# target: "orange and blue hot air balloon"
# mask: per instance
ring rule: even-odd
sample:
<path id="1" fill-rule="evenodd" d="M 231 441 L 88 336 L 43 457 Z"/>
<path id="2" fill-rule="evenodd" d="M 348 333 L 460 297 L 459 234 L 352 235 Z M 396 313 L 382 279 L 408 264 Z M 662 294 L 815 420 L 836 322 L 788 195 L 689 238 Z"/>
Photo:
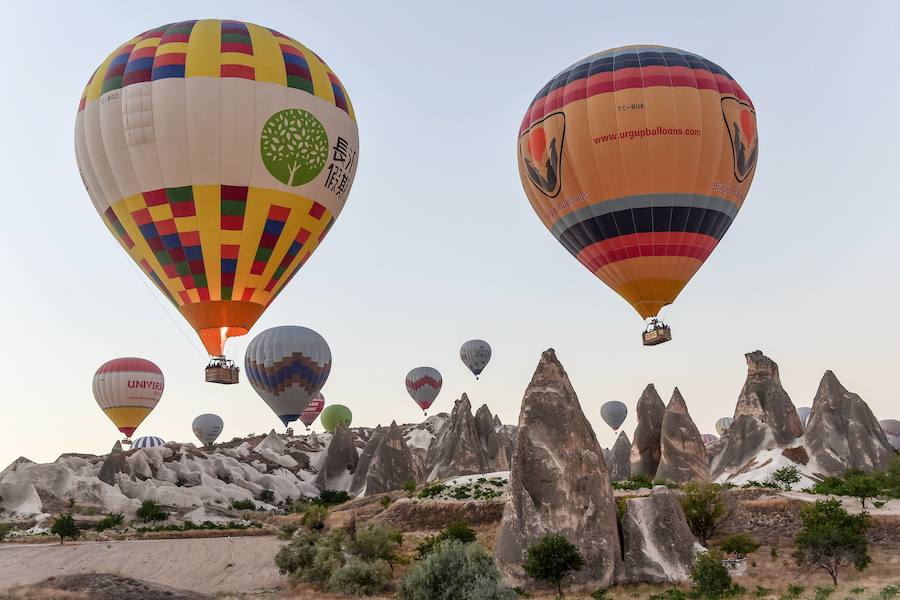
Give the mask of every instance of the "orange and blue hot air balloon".
<path id="1" fill-rule="evenodd" d="M 589 270 L 631 304 L 641 317 L 655 321 L 661 307 L 671 304 L 721 240 L 743 204 L 754 176 L 758 153 L 755 107 L 746 92 L 724 69 L 697 54 L 663 46 L 626 46 L 591 55 L 559 73 L 539 91 L 527 110 L 519 131 L 517 153 L 522 186 L 535 212 L 557 240 Z"/>

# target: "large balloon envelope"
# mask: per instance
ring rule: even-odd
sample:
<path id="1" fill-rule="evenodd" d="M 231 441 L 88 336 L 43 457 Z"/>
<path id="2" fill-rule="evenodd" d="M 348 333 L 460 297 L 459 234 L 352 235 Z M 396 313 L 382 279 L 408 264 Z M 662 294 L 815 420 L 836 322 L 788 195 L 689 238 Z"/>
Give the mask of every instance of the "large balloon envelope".
<path id="1" fill-rule="evenodd" d="M 758 147 L 755 109 L 748 95 L 724 69 L 696 54 L 662 46 L 626 46 L 594 54 L 561 71 L 540 90 L 528 108 L 519 131 L 517 151 L 521 182 L 534 210 L 553 235 L 582 264 L 627 301 L 644 319 L 655 317 L 662 307 L 672 302 L 718 244 L 741 208 L 754 176 Z"/>
<path id="2" fill-rule="evenodd" d="M 715 426 L 716 431 L 720 436 L 724 435 L 733 422 L 735 420 L 731 417 L 722 417 L 716 421 Z"/>
<path id="3" fill-rule="evenodd" d="M 707 445 L 719 439 L 719 437 L 713 434 L 709 433 L 705 433 L 700 436 L 704 444 Z"/>
<path id="4" fill-rule="evenodd" d="M 338 426 L 349 427 L 352 422 L 352 412 L 345 406 L 337 404 L 326 406 L 320 415 L 320 421 L 324 429 L 330 433 L 334 433 Z"/>
<path id="5" fill-rule="evenodd" d="M 465 366 L 470 369 L 477 379 L 484 369 L 490 360 L 492 353 L 491 347 L 487 342 L 477 339 L 466 341 L 460 348 L 460 357 Z"/>
<path id="6" fill-rule="evenodd" d="M 610 401 L 602 404 L 600 411 L 601 416 L 606 423 L 615 431 L 619 429 L 627 416 L 628 412 L 627 406 L 623 403 L 619 401 Z"/>
<path id="7" fill-rule="evenodd" d="M 222 418 L 217 415 L 208 413 L 197 416 L 192 423 L 192 430 L 194 434 L 203 445 L 211 445 L 216 440 L 223 430 L 224 424 Z"/>
<path id="8" fill-rule="evenodd" d="M 277 31 L 246 22 L 208 19 L 167 24 L 139 34 L 115 49 L 97 68 L 83 92 L 75 123 L 75 148 L 78 167 L 93 204 L 118 242 L 197 332 L 209 354 L 220 356 L 227 338 L 245 334 L 320 244 L 344 206 L 357 167 L 358 135 L 354 112 L 344 85 L 316 53 Z"/>
<path id="9" fill-rule="evenodd" d="M 413 369 L 407 374 L 405 382 L 407 390 L 414 401 L 424 412 L 433 404 L 441 389 L 442 385 L 442 378 L 440 373 L 435 369 L 431 367 L 418 367 Z"/>
<path id="10" fill-rule="evenodd" d="M 328 344 L 321 335 L 309 328 L 298 326 L 281 326 L 265 330 L 255 337 L 247 347 L 244 366 L 247 377 L 252 387 L 286 426 L 300 416 L 325 383 L 331 370 L 331 354 Z"/>
<path id="11" fill-rule="evenodd" d="M 146 359 L 131 357 L 124 357 L 111 360 L 100 366 L 94 375 L 92 385 L 93 393 L 96 401 L 105 414 L 126 437 L 130 437 L 141 423 L 157 405 L 164 390 L 164 377 L 158 366 Z"/>
<path id="12" fill-rule="evenodd" d="M 306 427 L 308 429 L 320 414 L 325 406 L 325 400 L 322 393 L 318 392 L 310 401 L 307 406 L 300 415 L 299 419 Z"/>
<path id="13" fill-rule="evenodd" d="M 886 436 L 891 444 L 896 450 L 900 451 L 900 421 L 893 419 L 887 419 L 879 422 Z"/>
<path id="14" fill-rule="evenodd" d="M 163 446 L 165 443 L 164 439 L 154 436 L 143 436 L 135 439 L 131 445 L 131 449 L 150 448 Z"/>

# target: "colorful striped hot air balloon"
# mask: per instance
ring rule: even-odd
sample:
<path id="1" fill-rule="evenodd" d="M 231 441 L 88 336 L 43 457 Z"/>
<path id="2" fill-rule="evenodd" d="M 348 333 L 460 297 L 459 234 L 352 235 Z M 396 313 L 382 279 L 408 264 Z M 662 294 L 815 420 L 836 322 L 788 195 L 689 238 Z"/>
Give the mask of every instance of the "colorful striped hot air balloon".
<path id="1" fill-rule="evenodd" d="M 280 326 L 263 331 L 253 339 L 246 350 L 245 361 L 245 372 L 252 387 L 286 426 L 300 416 L 325 383 L 331 370 L 331 352 L 325 339 L 312 329 L 299 326 Z"/>
<path id="2" fill-rule="evenodd" d="M 540 90 L 526 112 L 518 134 L 518 162 L 522 184 L 535 212 L 557 240 L 589 270 L 631 304 L 642 318 L 655 320 L 661 308 L 673 302 L 725 234 L 743 204 L 754 175 L 758 151 L 756 112 L 748 95 L 724 69 L 696 54 L 662 46 L 626 46 L 591 55 L 559 73 Z"/>
<path id="3" fill-rule="evenodd" d="M 164 390 L 164 377 L 158 366 L 148 360 L 132 357 L 125 357 L 111 360 L 103 364 L 94 374 L 92 386 L 95 400 L 107 416 L 125 436 L 127 440 L 158 403 Z"/>
<path id="4" fill-rule="evenodd" d="M 465 366 L 470 369 L 477 379 L 491 359 L 492 353 L 491 347 L 487 342 L 477 339 L 466 341 L 460 348 L 460 357 Z"/>
<path id="5" fill-rule="evenodd" d="M 717 432 L 722 437 L 735 420 L 731 417 L 726 417 L 719 418 L 715 423 L 715 428 Z"/>
<path id="6" fill-rule="evenodd" d="M 322 393 L 318 392 L 315 397 L 312 398 L 307 406 L 300 415 L 299 420 L 305 425 L 307 430 L 318 417 L 325 407 L 325 400 Z"/>
<path id="7" fill-rule="evenodd" d="M 352 422 L 352 412 L 345 406 L 337 404 L 327 406 L 323 409 L 320 415 L 320 421 L 326 432 L 334 433 L 338 426 L 349 427 Z"/>
<path id="8" fill-rule="evenodd" d="M 75 145 L 78 168 L 95 208 L 123 248 L 197 332 L 210 356 L 223 356 L 226 338 L 245 334 L 316 249 L 343 208 L 356 173 L 359 143 L 355 115 L 344 85 L 318 55 L 300 43 L 272 29 L 245 22 L 208 19 L 168 24 L 137 35 L 114 50 L 98 67 L 83 92 L 76 117 Z"/>
<path id="9" fill-rule="evenodd" d="M 431 367 L 417 367 L 408 373 L 405 381 L 407 390 L 410 395 L 418 406 L 427 414 L 427 410 L 433 403 L 441 390 L 442 384 L 442 378 L 440 373 L 435 369 Z"/>
<path id="10" fill-rule="evenodd" d="M 130 449 L 150 448 L 163 446 L 165 443 L 164 439 L 154 436 L 143 436 L 135 439 L 132 444 Z"/>
<path id="11" fill-rule="evenodd" d="M 206 446 L 213 444 L 222 432 L 224 425 L 222 418 L 218 415 L 206 413 L 198 416 L 192 421 L 192 430 L 194 434 L 203 445 Z"/>
<path id="12" fill-rule="evenodd" d="M 719 440 L 719 437 L 713 434 L 709 433 L 705 433 L 701 435 L 702 442 L 706 445 L 708 445 L 713 442 Z"/>

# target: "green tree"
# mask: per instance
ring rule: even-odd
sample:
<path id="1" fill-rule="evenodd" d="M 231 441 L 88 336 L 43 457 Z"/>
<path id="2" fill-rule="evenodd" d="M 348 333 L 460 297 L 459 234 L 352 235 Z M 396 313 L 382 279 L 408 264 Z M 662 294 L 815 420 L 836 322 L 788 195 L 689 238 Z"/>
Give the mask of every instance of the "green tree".
<path id="1" fill-rule="evenodd" d="M 163 521 L 169 518 L 169 513 L 162 510 L 159 503 L 154 500 L 148 499 L 143 501 L 141 505 L 136 512 L 136 517 L 145 522 L 158 521 Z"/>
<path id="2" fill-rule="evenodd" d="M 479 543 L 463 543 L 451 539 L 440 543 L 437 548 L 424 559 L 409 570 L 399 586 L 397 597 L 401 600 L 447 600 L 451 599 L 492 600 L 515 600 L 517 594 L 503 584 L 494 560 Z"/>
<path id="3" fill-rule="evenodd" d="M 738 533 L 732 535 L 725 539 L 721 546 L 721 550 L 726 553 L 735 555 L 738 558 L 743 558 L 748 554 L 755 552 L 761 546 L 755 540 L 745 533 Z"/>
<path id="4" fill-rule="evenodd" d="M 882 487 L 877 475 L 858 472 L 854 472 L 846 477 L 844 483 L 844 491 L 846 495 L 854 497 L 860 501 L 863 510 L 865 510 L 867 500 L 876 497 L 880 494 Z"/>
<path id="5" fill-rule="evenodd" d="M 407 496 L 411 498 L 414 494 L 417 486 L 415 480 L 411 480 L 403 483 L 403 490 L 407 492 Z"/>
<path id="6" fill-rule="evenodd" d="M 801 479 L 800 471 L 796 465 L 785 465 L 774 472 L 771 477 L 771 480 L 784 490 L 790 490 L 794 484 L 799 483 Z"/>
<path id="7" fill-rule="evenodd" d="M 124 522 L 124 517 L 123 513 L 113 512 L 108 514 L 103 518 L 97 522 L 96 529 L 99 532 L 108 529 L 116 528 Z"/>
<path id="8" fill-rule="evenodd" d="M 65 538 L 71 538 L 74 542 L 81 534 L 80 529 L 76 523 L 71 513 L 65 513 L 56 518 L 50 530 L 51 533 L 60 537 L 60 544 L 62 545 Z"/>
<path id="9" fill-rule="evenodd" d="M 328 136 L 321 122 L 309 112 L 301 109 L 286 109 L 276 113 L 268 119 L 261 132 L 260 145 L 261 156 L 264 164 L 271 175 L 288 186 L 297 186 L 310 182 L 320 173 L 327 159 L 329 148 Z"/>
<path id="10" fill-rule="evenodd" d="M 417 555 L 420 560 L 424 558 L 446 540 L 454 540 L 463 543 L 471 543 L 476 541 L 476 532 L 465 522 L 458 521 L 449 523 L 443 530 L 436 535 L 427 538 L 417 546 Z"/>
<path id="11" fill-rule="evenodd" d="M 868 513 L 852 515 L 845 510 L 838 499 L 818 500 L 814 505 L 804 506 L 800 515 L 803 526 L 795 539 L 796 548 L 793 555 L 798 564 L 821 568 L 830 575 L 836 587 L 838 580 L 838 571 L 842 566 L 852 565 L 859 571 L 865 570 L 871 560 L 868 551 L 868 541 L 866 535 L 870 526 L 870 519 Z"/>
<path id="12" fill-rule="evenodd" d="M 323 530 L 325 527 L 325 521 L 328 515 L 328 510 L 325 506 L 313 504 L 308 507 L 301 518 L 301 524 L 308 529 L 313 530 Z"/>
<path id="13" fill-rule="evenodd" d="M 400 550 L 402 543 L 402 533 L 386 526 L 378 524 L 374 524 L 357 529 L 356 534 L 350 541 L 348 545 L 350 552 L 364 561 L 371 561 L 382 560 L 388 564 L 392 573 L 394 565 L 401 561 Z"/>
<path id="14" fill-rule="evenodd" d="M 709 551 L 698 554 L 691 566 L 690 577 L 695 586 L 698 597 L 706 599 L 715 599 L 729 596 L 732 590 L 732 581 L 727 569 L 724 565 L 718 552 L 714 551 Z"/>
<path id="15" fill-rule="evenodd" d="M 549 582 L 555 585 L 558 596 L 562 598 L 562 582 L 569 573 L 581 569 L 585 564 L 583 557 L 576 547 L 563 536 L 555 534 L 547 534 L 536 543 L 528 548 L 525 562 L 523 568 L 530 577 L 536 580 Z"/>
<path id="16" fill-rule="evenodd" d="M 702 545 L 706 546 L 708 541 L 721 526 L 730 518 L 732 513 L 723 496 L 721 488 L 718 484 L 692 481 L 684 485 L 681 501 L 682 508 L 689 527 Z"/>

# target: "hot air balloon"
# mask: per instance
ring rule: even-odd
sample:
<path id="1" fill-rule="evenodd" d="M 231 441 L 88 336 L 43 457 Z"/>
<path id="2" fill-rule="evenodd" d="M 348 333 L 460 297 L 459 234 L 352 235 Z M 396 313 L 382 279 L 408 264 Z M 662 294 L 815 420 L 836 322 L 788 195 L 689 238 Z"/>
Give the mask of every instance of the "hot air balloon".
<path id="1" fill-rule="evenodd" d="M 352 421 L 352 412 L 345 406 L 337 404 L 327 406 L 323 409 L 320 415 L 320 421 L 324 429 L 330 433 L 334 433 L 338 426 L 349 427 Z"/>
<path id="2" fill-rule="evenodd" d="M 695 54 L 662 46 L 625 46 L 591 55 L 559 73 L 538 92 L 525 114 L 519 132 L 517 150 L 521 181 L 533 209 L 555 238 L 589 270 L 631 304 L 642 318 L 651 320 L 643 338 L 646 346 L 671 340 L 671 330 L 657 319 L 660 309 L 673 301 L 721 240 L 742 205 L 754 176 L 758 150 L 755 109 L 748 95 L 724 69 Z"/>
<path id="3" fill-rule="evenodd" d="M 886 419 L 879 422 L 889 442 L 896 450 L 900 451 L 900 421 L 893 419 Z"/>
<path id="4" fill-rule="evenodd" d="M 610 401 L 605 403 L 601 406 L 600 413 L 602 418 L 614 431 L 618 431 L 627 416 L 628 412 L 627 406 L 623 403 L 618 401 Z"/>
<path id="5" fill-rule="evenodd" d="M 473 339 L 464 343 L 460 349 L 460 357 L 465 366 L 470 369 L 477 379 L 484 369 L 490 360 L 492 353 L 490 345 L 485 341 L 477 339 Z"/>
<path id="6" fill-rule="evenodd" d="M 95 399 L 100 407 L 119 430 L 126 436 L 125 443 L 131 443 L 129 438 L 141 423 L 158 403 L 164 390 L 164 377 L 158 366 L 148 360 L 132 357 L 125 357 L 111 360 L 103 364 L 94 374 L 92 386 Z"/>
<path id="7" fill-rule="evenodd" d="M 797 408 L 797 413 L 803 427 L 805 429 L 812 412 L 812 407 L 803 407 Z"/>
<path id="8" fill-rule="evenodd" d="M 733 422 L 735 420 L 731 417 L 722 417 L 716 421 L 715 426 L 716 431 L 720 436 L 724 435 Z"/>
<path id="9" fill-rule="evenodd" d="M 719 437 L 713 434 L 709 433 L 701 434 L 701 438 L 704 444 L 707 445 L 719 439 Z"/>
<path id="10" fill-rule="evenodd" d="M 301 414 L 299 420 L 305 425 L 307 430 L 321 413 L 325 405 L 325 400 L 322 393 L 318 392 L 314 398 L 312 398 L 307 406 Z"/>
<path id="11" fill-rule="evenodd" d="M 131 449 L 148 448 L 159 447 L 164 445 L 165 441 L 161 438 L 154 436 L 143 436 L 135 439 L 131 445 Z"/>
<path id="12" fill-rule="evenodd" d="M 344 206 L 356 172 L 359 146 L 355 115 L 344 85 L 316 53 L 278 31 L 245 22 L 207 19 L 172 23 L 141 33 L 115 49 L 97 68 L 82 94 L 75 125 L 75 148 L 79 171 L 96 210 L 119 243 L 198 334 L 212 360 L 209 380 L 236 384 L 237 369 L 223 356 L 226 339 L 245 334 L 320 244 Z"/>
<path id="13" fill-rule="evenodd" d="M 252 340 L 246 350 L 244 367 L 251 386 L 286 426 L 300 417 L 312 398 L 317 394 L 327 379 L 331 369 L 331 354 L 328 344 L 321 335 L 309 328 L 298 326 L 280 326 L 263 331 Z"/>
<path id="14" fill-rule="evenodd" d="M 407 391 L 415 402 L 423 411 L 427 416 L 427 410 L 433 403 L 441 390 L 442 384 L 442 378 L 440 373 L 435 369 L 431 367 L 418 367 L 411 370 L 407 375 L 405 380 Z"/>
<path id="15" fill-rule="evenodd" d="M 208 413 L 197 416 L 192 423 L 192 430 L 194 434 L 203 445 L 206 446 L 213 444 L 223 430 L 224 424 L 222 418 L 217 415 Z"/>

